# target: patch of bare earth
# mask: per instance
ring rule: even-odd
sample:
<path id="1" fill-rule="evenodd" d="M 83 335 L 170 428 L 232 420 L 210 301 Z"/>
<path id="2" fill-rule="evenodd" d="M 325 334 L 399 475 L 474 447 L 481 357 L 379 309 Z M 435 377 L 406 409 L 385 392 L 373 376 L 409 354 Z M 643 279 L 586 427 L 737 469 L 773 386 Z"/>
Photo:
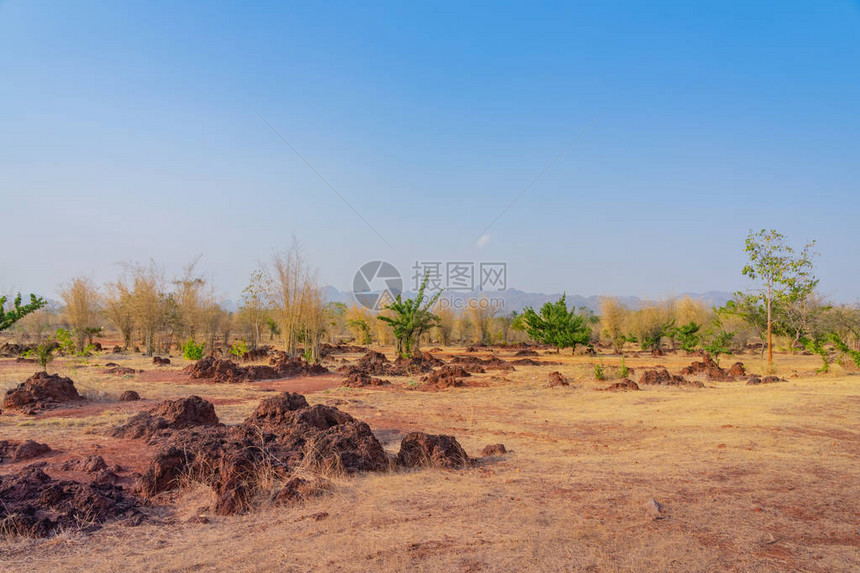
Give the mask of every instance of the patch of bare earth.
<path id="1" fill-rule="evenodd" d="M 238 424 L 269 391 L 307 392 L 310 404 L 329 404 L 369 423 L 384 449 L 394 455 L 403 437 L 416 430 L 456 436 L 469 455 L 477 457 L 486 445 L 504 444 L 506 453 L 478 459 L 475 465 L 459 470 L 425 469 L 331 477 L 327 493 L 298 504 L 266 508 L 239 516 L 220 516 L 203 510 L 211 500 L 207 488 L 190 487 L 165 500 L 158 520 L 134 527 L 111 523 L 93 534 L 69 532 L 47 540 L 7 539 L 0 541 L 1 569 L 12 571 L 133 570 L 430 571 L 860 571 L 860 477 L 857 421 L 860 417 L 860 389 L 856 375 L 813 376 L 815 357 L 778 357 L 783 383 L 747 386 L 745 381 L 708 380 L 704 388 L 647 385 L 634 392 L 594 392 L 617 382 L 621 357 L 555 355 L 538 349 L 537 365 L 516 365 L 514 371 L 474 373 L 470 379 L 488 381 L 485 387 L 455 386 L 436 392 L 404 391 L 422 375 L 394 376 L 390 387 L 342 388 L 342 374 L 237 384 L 201 384 L 171 379 L 187 363 L 160 367 L 158 377 L 147 372 L 119 381 L 93 373 L 84 383 L 107 394 L 131 386 L 145 398 L 199 394 L 213 403 L 220 419 Z M 59 408 L 38 416 L 0 415 L 2 438 L 45 442 L 54 450 L 41 459 L 52 465 L 98 452 L 108 462 L 142 472 L 151 454 L 144 443 L 107 438 L 103 430 L 153 403 L 115 403 L 84 417 L 64 418 Z M 639 373 L 662 367 L 675 375 L 691 363 L 691 356 L 626 356 L 626 365 Z M 449 348 L 435 357 L 476 355 L 483 359 L 515 360 L 517 350 L 481 349 L 477 354 Z M 757 355 L 723 358 L 723 369 L 742 360 L 749 375 L 766 375 Z M 558 371 L 571 385 L 547 388 L 549 373 Z M 593 366 L 600 361 L 610 375 L 607 380 L 593 380 Z M 145 370 L 153 366 L 130 360 L 127 366 Z M 0 475 L 20 467 L 0 463 Z M 354 363 L 361 354 L 346 355 Z"/>

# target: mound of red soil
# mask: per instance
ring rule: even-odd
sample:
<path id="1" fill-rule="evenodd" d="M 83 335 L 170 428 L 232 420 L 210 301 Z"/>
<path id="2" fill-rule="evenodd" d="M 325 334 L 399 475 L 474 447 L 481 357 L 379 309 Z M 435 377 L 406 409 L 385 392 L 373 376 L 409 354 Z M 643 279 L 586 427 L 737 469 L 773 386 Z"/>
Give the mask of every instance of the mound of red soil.
<path id="1" fill-rule="evenodd" d="M 570 386 L 567 378 L 557 371 L 549 373 L 548 378 L 549 382 L 548 383 L 549 387 L 564 386 Z"/>
<path id="2" fill-rule="evenodd" d="M 539 353 L 537 351 L 529 349 L 524 349 L 516 352 L 514 356 L 524 357 L 535 356 L 539 356 Z"/>
<path id="3" fill-rule="evenodd" d="M 0 440 L 0 463 L 5 461 L 16 462 L 22 461 L 40 456 L 51 451 L 51 449 L 48 445 L 29 440 L 23 442 L 12 440 Z"/>
<path id="4" fill-rule="evenodd" d="M 240 360 L 244 362 L 259 361 L 268 358 L 270 354 L 273 349 L 269 346 L 265 345 L 266 346 L 260 346 L 254 349 L 250 349 L 240 356 Z"/>
<path id="5" fill-rule="evenodd" d="M 472 376 L 466 369 L 459 365 L 446 365 L 421 378 L 422 384 L 417 387 L 423 390 L 430 390 L 462 386 L 464 378 Z"/>
<path id="6" fill-rule="evenodd" d="M 383 386 L 390 385 L 389 381 L 382 379 L 373 377 L 365 372 L 353 371 L 345 378 L 341 385 L 345 387 L 352 387 L 354 388 L 370 386 Z"/>
<path id="7" fill-rule="evenodd" d="M 640 390 L 639 386 L 633 381 L 624 377 L 621 381 L 614 383 L 607 387 L 602 390 L 606 391 L 636 391 Z"/>
<path id="8" fill-rule="evenodd" d="M 54 374 L 50 375 L 45 372 L 38 372 L 13 389 L 7 391 L 4 401 L 4 407 L 11 409 L 42 410 L 56 407 L 60 404 L 75 401 L 84 400 L 78 393 L 71 379 Z"/>
<path id="9" fill-rule="evenodd" d="M 175 431 L 161 436 L 162 446 L 136 487 L 147 496 L 177 487 L 180 475 L 188 475 L 212 487 L 217 497 L 214 509 L 219 514 L 238 513 L 248 508 L 251 496 L 260 486 L 260 481 L 268 471 L 286 477 L 294 470 L 300 467 L 317 471 L 343 471 L 349 473 L 361 471 L 384 471 L 390 466 L 388 457 L 368 426 L 336 408 L 320 405 L 309 407 L 303 396 L 296 394 L 283 394 L 263 401 L 254 412 L 239 426 L 228 428 L 222 426 Z"/>
<path id="10" fill-rule="evenodd" d="M 113 375 L 117 376 L 121 376 L 132 375 L 143 372 L 143 370 L 135 370 L 135 369 L 123 366 L 116 365 L 111 367 L 103 369 L 100 373 Z"/>
<path id="11" fill-rule="evenodd" d="M 30 346 L 21 345 L 13 343 L 5 343 L 0 346 L 0 357 L 9 357 L 7 358 L 17 357 L 21 355 L 28 350 L 30 350 Z"/>
<path id="12" fill-rule="evenodd" d="M 785 380 L 780 378 L 776 376 L 768 376 L 762 377 L 756 376 L 752 376 L 747 380 L 747 385 L 755 385 L 776 383 L 781 382 L 785 382 Z"/>
<path id="13" fill-rule="evenodd" d="M 300 477 L 293 477 L 288 480 L 281 489 L 276 492 L 273 497 L 273 501 L 279 505 L 292 505 L 310 498 L 318 496 L 330 485 L 328 481 L 318 478 L 314 480 L 307 480 Z M 315 514 L 314 519 L 318 521 L 317 515 L 329 515 L 325 513 Z"/>
<path id="14" fill-rule="evenodd" d="M 126 390 L 120 395 L 119 400 L 122 401 L 135 401 L 140 400 L 140 395 L 136 391 L 130 390 Z"/>
<path id="15" fill-rule="evenodd" d="M 486 359 L 482 359 L 475 356 L 456 356 L 451 359 L 451 364 L 455 364 L 463 366 L 465 368 L 479 366 L 486 370 L 498 370 L 511 371 L 515 370 L 512 364 L 499 358 L 494 356 Z"/>
<path id="16" fill-rule="evenodd" d="M 153 356 L 152 363 L 157 366 L 164 366 L 169 365 L 171 364 L 171 360 L 169 358 L 165 358 L 157 356 Z"/>
<path id="17" fill-rule="evenodd" d="M 333 345 L 325 343 L 320 346 L 321 355 L 325 357 L 333 354 L 344 353 L 361 353 L 367 350 L 365 347 L 343 343 Z"/>
<path id="18" fill-rule="evenodd" d="M 127 423 L 117 427 L 111 432 L 112 436 L 120 438 L 145 439 L 149 441 L 163 433 L 164 430 L 172 430 L 204 426 L 219 426 L 219 421 L 211 403 L 197 396 L 191 396 L 187 398 L 162 402 L 147 412 L 141 412 L 132 417 Z"/>
<path id="19" fill-rule="evenodd" d="M 112 349 L 111 353 L 114 354 L 119 354 L 123 352 L 123 348 L 117 345 L 115 345 Z"/>
<path id="20" fill-rule="evenodd" d="M 428 353 L 421 353 L 410 358 L 398 357 L 390 368 L 393 375 L 404 375 L 431 372 L 436 367 L 443 365 L 444 362 Z"/>
<path id="21" fill-rule="evenodd" d="M 727 374 L 735 377 L 740 376 L 746 376 L 745 365 L 741 362 L 736 362 L 727 370 Z"/>
<path id="22" fill-rule="evenodd" d="M 483 448 L 481 452 L 481 456 L 484 457 L 503 455 L 507 453 L 507 451 L 504 445 L 500 443 L 498 444 L 494 444 L 488 445 Z"/>
<path id="23" fill-rule="evenodd" d="M 400 450 L 397 456 L 397 463 L 404 467 L 422 467 L 426 466 L 450 469 L 462 468 L 471 465 L 472 461 L 458 442 L 453 436 L 445 435 L 431 435 L 421 432 L 412 432 L 404 437 L 401 442 Z"/>
<path id="24" fill-rule="evenodd" d="M 284 352 L 277 350 L 268 362 L 274 369 L 278 377 L 283 378 L 297 376 L 303 376 L 324 374 L 328 372 L 328 369 L 318 363 L 310 364 L 301 357 L 295 357 L 291 358 Z M 258 366 L 251 366 L 247 368 L 252 372 L 254 368 L 260 369 L 266 367 Z"/>
<path id="25" fill-rule="evenodd" d="M 80 458 L 68 460 L 62 466 L 63 471 L 78 471 L 88 473 L 95 473 L 106 470 L 108 469 L 107 464 L 101 456 L 94 455 L 84 458 Z"/>
<path id="26" fill-rule="evenodd" d="M 721 381 L 734 381 L 734 376 L 720 367 L 711 357 L 708 353 L 704 353 L 702 361 L 695 361 L 681 370 L 681 374 L 686 376 L 693 375 L 697 375 L 704 376 L 710 380 Z"/>
<path id="27" fill-rule="evenodd" d="M 655 347 L 651 352 L 651 356 L 654 357 L 660 357 L 664 356 L 664 352 L 658 347 Z"/>
<path id="28" fill-rule="evenodd" d="M 638 386 L 648 385 L 683 386 L 690 387 L 703 388 L 704 384 L 698 381 L 690 381 L 679 375 L 672 375 L 664 368 L 645 371 L 640 378 Z"/>
<path id="29" fill-rule="evenodd" d="M 369 350 L 356 362 L 355 367 L 361 371 L 369 374 L 384 375 L 389 373 L 390 362 L 384 354 L 376 351 Z"/>
<path id="30" fill-rule="evenodd" d="M 313 375 L 329 372 L 326 368 L 319 364 L 309 364 L 301 358 L 290 358 L 285 352 L 277 352 L 270 359 L 270 365 L 261 365 L 241 366 L 229 360 L 208 356 L 185 368 L 182 372 L 194 379 L 210 379 L 220 383 L 238 383 L 297 376 L 302 375 Z"/>
<path id="31" fill-rule="evenodd" d="M 109 521 L 126 520 L 133 524 L 141 523 L 143 516 L 138 512 L 139 502 L 133 497 L 128 496 L 121 487 L 108 483 L 84 483 L 73 481 L 60 481 L 53 479 L 41 469 L 32 467 L 17 475 L 0 477 L 0 519 L 5 531 L 17 535 L 35 537 L 47 537 L 62 529 L 76 529 L 87 523 L 92 527 Z"/>

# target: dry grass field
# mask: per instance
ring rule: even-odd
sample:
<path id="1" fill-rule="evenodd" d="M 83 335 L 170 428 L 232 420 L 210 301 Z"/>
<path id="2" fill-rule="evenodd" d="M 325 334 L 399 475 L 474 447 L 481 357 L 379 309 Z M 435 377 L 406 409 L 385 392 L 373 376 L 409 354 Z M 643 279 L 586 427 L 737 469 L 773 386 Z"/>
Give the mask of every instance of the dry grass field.
<path id="1" fill-rule="evenodd" d="M 160 400 L 197 394 L 213 402 L 222 422 L 237 423 L 274 390 L 303 391 L 310 403 L 330 403 L 369 423 L 387 450 L 395 453 L 404 434 L 416 430 L 454 435 L 470 455 L 477 456 L 485 444 L 504 443 L 509 454 L 479 458 L 474 468 L 452 471 L 433 469 L 333 477 L 330 492 L 298 506 L 266 507 L 245 515 L 225 517 L 204 513 L 211 492 L 192 484 L 177 495 L 164 495 L 146 509 L 152 518 L 135 528 L 112 523 L 94 532 L 67 531 L 48 539 L 0 538 L 0 570 L 7 571 L 689 571 L 859 571 L 860 562 L 860 377 L 837 367 L 828 375 L 816 375 L 817 357 L 778 355 L 777 372 L 786 382 L 748 387 L 745 382 L 706 382 L 703 389 L 646 386 L 639 392 L 601 392 L 617 375 L 620 358 L 542 354 L 537 360 L 562 362 L 556 366 L 517 366 L 516 371 L 476 374 L 474 386 L 431 392 L 412 390 L 415 381 L 406 376 L 381 389 L 340 388 L 340 375 L 230 385 L 194 382 L 178 373 L 187 362 L 179 358 L 169 367 L 157 368 L 141 356 L 99 355 L 84 363 L 58 359 L 48 370 L 70 376 L 88 401 L 82 405 L 29 416 L 6 411 L 0 417 L 0 438 L 35 439 L 55 449 L 48 462 L 98 452 L 108 461 L 141 471 L 147 461 L 145 447 L 105 436 L 105 431 Z M 696 358 L 672 355 L 658 358 L 627 356 L 635 381 L 644 367 L 661 364 L 675 373 Z M 0 360 L 0 383 L 7 389 L 34 372 L 33 365 Z M 108 360 L 146 371 L 139 375 L 120 377 L 97 373 Z M 764 370 L 757 354 L 722 358 L 723 366 L 741 359 L 754 374 Z M 547 375 L 556 369 L 573 382 L 567 387 L 547 387 Z M 117 402 L 120 391 L 138 390 L 144 401 Z M 603 363 L 609 380 L 595 381 L 593 364 Z M 658 519 L 645 506 L 653 498 L 665 507 Z M 0 474 L 14 473 L 27 463 L 3 463 Z M 497 349 L 495 355 L 510 360 L 514 352 Z"/>

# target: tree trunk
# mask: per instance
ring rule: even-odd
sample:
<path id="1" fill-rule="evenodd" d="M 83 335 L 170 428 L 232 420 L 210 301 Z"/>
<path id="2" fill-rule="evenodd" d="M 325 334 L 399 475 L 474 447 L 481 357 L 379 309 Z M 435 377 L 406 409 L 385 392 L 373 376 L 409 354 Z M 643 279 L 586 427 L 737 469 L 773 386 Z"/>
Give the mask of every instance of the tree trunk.
<path id="1" fill-rule="evenodd" d="M 772 294 L 769 288 L 768 298 L 767 317 L 767 335 L 768 357 L 768 364 L 771 365 L 773 364 L 772 337 Z"/>

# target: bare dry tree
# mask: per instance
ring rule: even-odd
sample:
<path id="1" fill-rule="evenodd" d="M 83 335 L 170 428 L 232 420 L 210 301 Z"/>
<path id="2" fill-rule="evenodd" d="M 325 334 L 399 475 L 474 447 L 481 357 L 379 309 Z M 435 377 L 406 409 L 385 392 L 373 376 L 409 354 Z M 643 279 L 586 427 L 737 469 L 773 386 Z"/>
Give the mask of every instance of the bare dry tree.
<path id="1" fill-rule="evenodd" d="M 116 281 L 107 283 L 104 288 L 105 292 L 103 299 L 103 313 L 108 320 L 121 334 L 123 341 L 123 349 L 128 350 L 133 344 L 133 336 L 135 323 L 132 287 L 127 282 L 124 276 Z"/>
<path id="2" fill-rule="evenodd" d="M 467 302 L 466 313 L 469 320 L 473 326 L 474 341 L 483 344 L 491 344 L 491 329 L 492 321 L 497 311 L 495 307 L 491 304 L 488 298 L 484 295 L 479 299 L 472 298 Z"/>
<path id="3" fill-rule="evenodd" d="M 615 353 L 621 353 L 623 349 L 626 338 L 625 330 L 627 326 L 629 311 L 616 297 L 603 297 L 600 301 L 600 317 L 601 335 L 612 344 Z"/>
<path id="4" fill-rule="evenodd" d="M 447 304 L 440 298 L 434 305 L 432 311 L 439 319 L 432 332 L 441 345 L 446 346 L 450 345 L 457 320 L 457 313 Z"/>
<path id="5" fill-rule="evenodd" d="M 165 282 L 163 270 L 152 261 L 148 266 L 136 265 L 131 267 L 133 289 L 131 303 L 134 321 L 141 335 L 147 356 L 152 356 L 156 346 L 156 337 L 166 324 L 166 301 Z"/>
<path id="6" fill-rule="evenodd" d="M 101 301 L 101 296 L 97 287 L 89 278 L 79 277 L 72 280 L 60 293 L 65 305 L 64 316 L 72 328 L 77 353 L 82 353 L 85 349 L 88 333 L 99 326 L 100 317 L 99 313 Z"/>
<path id="7" fill-rule="evenodd" d="M 303 309 L 305 305 L 304 296 L 311 294 L 307 292 L 309 270 L 298 241 L 294 239 L 290 249 L 275 253 L 272 258 L 268 284 L 269 288 L 269 298 L 275 318 L 280 328 L 285 351 L 291 356 L 297 355 L 298 337 L 302 330 L 301 323 Z"/>
<path id="8" fill-rule="evenodd" d="M 266 294 L 269 290 L 269 278 L 264 270 L 259 268 L 252 271 L 249 283 L 242 292 L 242 303 L 240 309 L 240 320 L 249 326 L 251 333 L 251 349 L 256 349 L 260 343 L 262 330 L 269 315 L 268 303 Z"/>

